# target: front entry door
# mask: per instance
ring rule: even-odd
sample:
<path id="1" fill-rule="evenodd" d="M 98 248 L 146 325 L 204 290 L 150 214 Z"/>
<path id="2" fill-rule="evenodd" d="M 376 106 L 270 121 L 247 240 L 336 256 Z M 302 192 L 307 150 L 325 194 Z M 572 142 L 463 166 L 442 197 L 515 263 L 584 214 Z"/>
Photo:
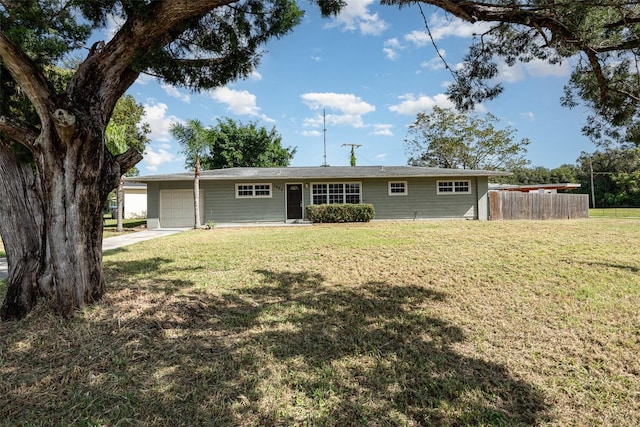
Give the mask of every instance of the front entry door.
<path id="1" fill-rule="evenodd" d="M 302 188 L 302 184 L 286 184 L 287 198 L 287 219 L 303 219 Z"/>

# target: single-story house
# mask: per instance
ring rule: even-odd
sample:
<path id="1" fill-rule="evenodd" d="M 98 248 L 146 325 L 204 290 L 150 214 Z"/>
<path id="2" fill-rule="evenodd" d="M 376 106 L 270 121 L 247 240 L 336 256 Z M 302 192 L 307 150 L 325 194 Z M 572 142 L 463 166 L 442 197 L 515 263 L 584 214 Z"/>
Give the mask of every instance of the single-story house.
<path id="1" fill-rule="evenodd" d="M 265 222 L 298 222 L 306 219 L 305 207 L 312 204 L 341 203 L 368 203 L 374 206 L 376 219 L 409 219 L 454 218 L 488 220 L 489 178 L 508 175 L 510 173 L 495 171 L 448 169 L 405 166 L 391 166 L 320 167 L 232 168 L 202 171 L 200 181 L 200 217 L 203 224 L 212 221 L 219 223 Z M 193 172 L 173 174 L 132 177 L 127 180 L 147 184 L 147 228 L 192 227 L 194 219 L 193 184 Z"/>

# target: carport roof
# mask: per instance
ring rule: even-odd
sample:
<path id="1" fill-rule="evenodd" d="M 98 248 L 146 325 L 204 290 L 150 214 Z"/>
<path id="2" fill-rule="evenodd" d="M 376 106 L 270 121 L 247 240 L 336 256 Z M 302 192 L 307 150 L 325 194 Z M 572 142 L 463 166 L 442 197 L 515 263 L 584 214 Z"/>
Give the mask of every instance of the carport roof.
<path id="1" fill-rule="evenodd" d="M 318 179 L 352 179 L 375 178 L 392 178 L 397 179 L 415 177 L 471 177 L 484 176 L 491 177 L 512 175 L 508 172 L 480 170 L 432 168 L 409 166 L 359 166 L 355 167 L 347 166 L 320 166 L 316 167 L 277 167 L 261 168 L 243 167 L 209 170 L 201 171 L 200 180 L 254 180 L 258 181 L 267 180 Z M 193 172 L 184 172 L 184 173 L 153 175 L 126 178 L 127 181 L 140 182 L 169 181 L 177 181 L 194 180 Z"/>

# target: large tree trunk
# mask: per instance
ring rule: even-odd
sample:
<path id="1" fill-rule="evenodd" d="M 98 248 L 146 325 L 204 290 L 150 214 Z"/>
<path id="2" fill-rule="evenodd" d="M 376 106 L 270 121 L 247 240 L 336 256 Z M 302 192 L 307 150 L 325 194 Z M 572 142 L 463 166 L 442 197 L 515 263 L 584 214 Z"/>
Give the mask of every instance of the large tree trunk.
<path id="1" fill-rule="evenodd" d="M 0 142 L 0 199 L 4 201 L 0 205 L 0 233 L 4 244 L 8 267 L 7 290 L 0 312 L 1 320 L 15 320 L 23 318 L 35 306 L 38 296 L 52 294 L 50 277 L 46 272 L 44 260 L 43 217 L 43 209 L 36 191 L 37 181 L 31 165 L 18 159 L 7 144 Z"/>
<path id="2" fill-rule="evenodd" d="M 44 209 L 45 229 L 45 240 L 47 245 L 46 264 L 51 267 L 56 311 L 64 317 L 71 316 L 75 310 L 101 298 L 106 290 L 102 270 L 102 244 L 103 228 L 102 209 L 111 190 L 117 186 L 120 173 L 116 161 L 106 150 L 102 128 L 87 115 L 58 110 L 60 115 L 50 130 L 42 132 L 41 137 L 50 139 L 43 144 L 48 150 L 36 151 L 35 157 L 38 173 L 48 178 L 41 180 L 41 196 Z"/>

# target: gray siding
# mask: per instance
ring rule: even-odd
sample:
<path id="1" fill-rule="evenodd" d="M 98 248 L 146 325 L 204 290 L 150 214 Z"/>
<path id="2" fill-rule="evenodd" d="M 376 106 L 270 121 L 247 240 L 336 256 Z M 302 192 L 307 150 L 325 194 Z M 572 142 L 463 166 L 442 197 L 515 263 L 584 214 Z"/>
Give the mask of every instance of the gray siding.
<path id="1" fill-rule="evenodd" d="M 160 212 L 160 193 L 159 191 L 161 183 L 157 182 L 148 182 L 147 185 L 147 228 L 159 228 L 160 226 L 159 222 Z"/>
<path id="2" fill-rule="evenodd" d="M 435 178 L 412 178 L 395 180 L 383 179 L 367 180 L 363 185 L 363 202 L 374 204 L 376 219 L 420 219 L 443 218 L 466 218 L 473 219 L 477 217 L 476 178 L 471 178 L 471 194 L 437 194 Z M 407 195 L 388 195 L 388 181 L 407 181 Z"/>
<path id="3" fill-rule="evenodd" d="M 201 190 L 205 192 L 205 207 L 204 211 L 205 221 L 214 221 L 219 223 L 230 222 L 234 223 L 251 222 L 276 222 L 285 220 L 285 182 L 271 181 L 272 197 L 268 198 L 236 198 L 236 184 L 248 184 L 257 183 L 253 181 L 201 181 Z M 260 184 L 270 183 L 261 180 Z"/>

